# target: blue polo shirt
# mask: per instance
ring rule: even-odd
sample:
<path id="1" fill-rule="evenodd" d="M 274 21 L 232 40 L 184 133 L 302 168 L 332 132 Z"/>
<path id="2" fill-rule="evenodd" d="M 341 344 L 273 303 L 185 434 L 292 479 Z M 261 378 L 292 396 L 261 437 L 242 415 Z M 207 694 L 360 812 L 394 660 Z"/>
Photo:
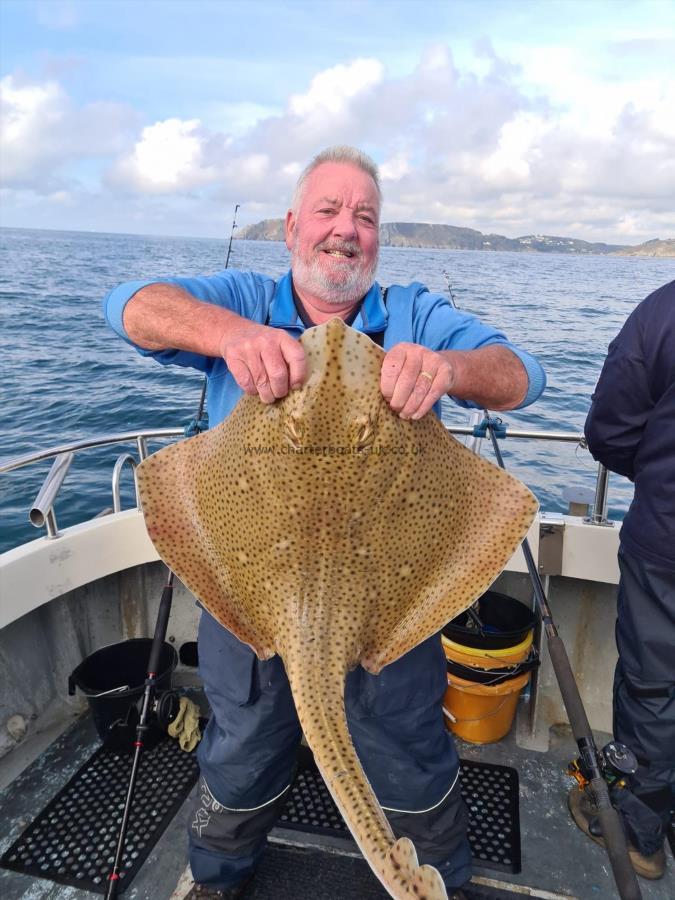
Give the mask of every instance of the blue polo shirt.
<path id="1" fill-rule="evenodd" d="M 216 304 L 255 322 L 282 329 L 297 338 L 306 330 L 294 302 L 291 272 L 276 281 L 262 274 L 229 269 L 215 275 L 190 278 L 172 278 L 127 282 L 113 289 L 104 300 L 104 314 L 111 327 L 143 356 L 150 356 L 164 365 L 174 364 L 198 369 L 208 374 L 207 405 L 211 427 L 217 425 L 232 411 L 242 393 L 223 360 L 176 349 L 152 351 L 141 348 L 130 340 L 123 327 L 123 313 L 127 302 L 143 287 L 159 281 L 179 286 L 199 300 Z M 470 350 L 493 344 L 505 345 L 521 360 L 527 372 L 529 383 L 527 394 L 520 407 L 528 406 L 539 397 L 545 386 L 545 376 L 542 368 L 533 356 L 509 342 L 503 333 L 485 324 L 469 313 L 455 309 L 443 295 L 430 293 L 424 285 L 416 282 L 406 286 L 394 285 L 387 289 L 385 305 L 380 286 L 375 282 L 363 300 L 351 327 L 366 334 L 383 336 L 382 346 L 386 350 L 401 342 L 413 342 L 434 350 Z M 476 408 L 474 403 L 453 398 L 461 407 Z M 433 408 L 440 417 L 440 402 Z"/>

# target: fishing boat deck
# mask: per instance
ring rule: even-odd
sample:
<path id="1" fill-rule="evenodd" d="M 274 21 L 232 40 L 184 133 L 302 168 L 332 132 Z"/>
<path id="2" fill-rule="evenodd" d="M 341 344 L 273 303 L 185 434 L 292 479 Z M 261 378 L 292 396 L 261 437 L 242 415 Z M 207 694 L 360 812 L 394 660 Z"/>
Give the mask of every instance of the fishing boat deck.
<path id="1" fill-rule="evenodd" d="M 128 509 L 65 529 L 56 539 L 40 539 L 5 555 L 4 581 L 13 603 L 0 607 L 0 665 L 6 710 L 28 726 L 28 732 L 0 761 L 0 855 L 5 852 L 99 746 L 93 722 L 77 705 L 83 698 L 63 699 L 67 675 L 97 648 L 151 634 L 165 577 L 137 509 Z M 539 750 L 551 723 L 566 720 L 546 649 L 540 646 L 542 665 L 531 684 L 529 700 L 521 699 L 524 744 L 538 749 L 524 749 L 516 743 L 517 728 L 499 744 L 478 746 L 457 741 L 462 759 L 511 766 L 519 772 L 522 872 L 514 875 L 476 865 L 470 899 L 521 896 L 609 900 L 617 895 L 606 853 L 578 831 L 567 812 L 566 795 L 573 782 L 564 772 L 577 749 L 567 727 L 553 727 L 548 752 Z M 617 527 L 594 527 L 579 517 L 542 515 L 531 536 L 555 608 L 556 620 L 577 678 L 590 721 L 599 729 L 611 727 L 611 682 L 615 661 L 614 641 Z M 351 900 L 387 897 L 350 840 L 277 829 L 249 892 L 249 900 Z M 183 803 L 123 895 L 131 900 L 180 900 L 189 890 L 186 831 L 188 804 Z M 94 895 L 80 889 L 0 868 L 0 897 L 6 900 L 49 898 L 75 900 Z M 169 639 L 178 648 L 194 640 L 199 613 L 193 598 L 180 583 L 175 592 Z M 494 588 L 528 604 L 532 588 L 520 561 L 516 557 Z M 645 900 L 671 900 L 675 895 L 675 865 L 668 849 L 669 871 L 661 882 L 639 881 Z M 197 684 L 194 663 L 179 663 L 173 683 L 178 689 Z M 597 745 L 602 747 L 609 736 L 596 730 Z M 1 734 L 0 753 L 13 738 Z"/>
<path id="2" fill-rule="evenodd" d="M 564 770 L 577 749 L 567 726 L 552 728 L 549 752 L 524 751 L 516 745 L 514 732 L 497 744 L 479 746 L 457 741 L 461 758 L 513 767 L 519 772 L 522 870 L 517 876 L 476 866 L 470 896 L 479 900 L 523 896 L 609 900 L 617 895 L 606 853 L 578 831 L 567 813 L 566 794 L 573 783 Z M 350 840 L 278 829 L 271 834 L 269 849 L 247 896 L 251 900 L 370 900 L 387 896 Z M 5 785 L 0 795 L 0 853 L 4 852 L 100 744 L 90 715 L 70 718 L 53 724 L 51 734 L 62 731 L 46 748 L 49 730 L 30 739 L 23 745 L 20 758 L 13 753 L 0 760 L 0 785 Z M 162 900 L 183 897 L 191 885 L 187 864 L 185 829 L 188 803 L 183 803 L 123 896 L 133 900 Z M 0 868 L 0 895 L 5 900 L 49 898 L 75 900 L 94 895 L 79 889 Z M 668 848 L 668 872 L 658 883 L 639 879 L 644 900 L 670 900 L 675 894 L 675 864 Z M 595 736 L 600 747 L 608 736 L 599 733 Z"/>

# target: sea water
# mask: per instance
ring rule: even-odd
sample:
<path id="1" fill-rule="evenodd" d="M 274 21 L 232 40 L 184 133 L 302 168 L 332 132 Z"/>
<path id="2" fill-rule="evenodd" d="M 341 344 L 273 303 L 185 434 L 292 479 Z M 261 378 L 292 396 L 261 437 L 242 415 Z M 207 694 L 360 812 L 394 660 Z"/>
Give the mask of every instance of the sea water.
<path id="1" fill-rule="evenodd" d="M 195 415 L 202 382 L 199 373 L 159 365 L 141 357 L 106 326 L 101 312 L 101 300 L 112 287 L 124 280 L 213 273 L 224 269 L 228 241 L 112 234 L 0 229 L 0 340 L 2 356 L 2 401 L 0 405 L 0 459 L 4 461 L 33 451 L 105 433 L 183 426 Z M 506 332 L 509 338 L 537 356 L 547 371 L 548 387 L 542 398 L 526 410 L 500 415 L 509 428 L 581 432 L 590 400 L 609 343 L 640 299 L 675 276 L 675 260 L 601 256 L 382 248 L 377 278 L 384 285 L 420 280 L 432 290 L 445 293 L 447 271 L 456 304 Z M 506 466 L 534 490 L 544 510 L 565 511 L 564 488 L 574 485 L 592 491 L 598 469 L 588 452 L 572 444 L 509 440 L 502 443 Z M 59 526 L 74 524 L 111 506 L 111 473 L 115 458 L 134 444 L 78 452 L 54 506 Z M 0 552 L 41 535 L 28 523 L 28 511 L 50 466 L 50 461 L 0 475 Z M 279 276 L 289 268 L 288 252 L 282 243 L 236 241 L 229 265 Z M 609 509 L 611 517 L 620 518 L 631 500 L 631 484 L 614 475 L 610 480 Z M 446 412 L 447 423 L 467 424 L 467 412 L 454 406 Z M 124 473 L 123 507 L 133 503 L 129 469 Z M 491 458 L 489 442 L 483 441 L 483 452 Z"/>

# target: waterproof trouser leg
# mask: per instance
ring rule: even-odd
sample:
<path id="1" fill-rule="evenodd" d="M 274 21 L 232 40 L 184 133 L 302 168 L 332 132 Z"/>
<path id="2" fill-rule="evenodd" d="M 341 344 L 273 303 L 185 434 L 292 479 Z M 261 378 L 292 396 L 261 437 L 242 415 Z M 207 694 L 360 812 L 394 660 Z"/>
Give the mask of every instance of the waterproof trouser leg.
<path id="1" fill-rule="evenodd" d="M 650 854 L 661 845 L 675 799 L 675 666 L 674 660 L 675 637 L 675 573 L 630 554 L 622 547 L 618 553 L 621 576 L 618 595 L 616 637 L 619 654 L 614 681 L 614 735 L 636 754 L 640 768 L 631 780 L 631 791 L 644 805 L 643 810 L 637 806 L 627 822 L 630 838 L 643 853 Z"/>
<path id="2" fill-rule="evenodd" d="M 262 662 L 205 612 L 199 630 L 200 670 L 213 713 L 198 752 L 201 779 L 188 824 L 191 867 L 195 881 L 223 889 L 239 882 L 255 868 L 269 831 L 283 807 L 293 775 L 300 730 L 283 664 L 278 657 Z M 418 848 L 420 861 L 435 864 L 449 888 L 461 886 L 470 878 L 470 851 L 466 834 L 466 814 L 457 783 L 458 760 L 454 744 L 443 723 L 441 703 L 446 684 L 446 665 L 440 642 L 437 637 L 424 643 L 375 677 L 358 668 L 348 675 L 345 694 L 349 725 L 360 760 L 397 836 L 409 835 Z"/>
<path id="3" fill-rule="evenodd" d="M 188 825 L 190 866 L 196 882 L 224 889 L 240 881 L 253 870 L 264 848 L 267 836 L 283 807 L 285 795 L 292 780 L 301 731 L 282 661 L 278 656 L 261 663 L 250 649 L 215 621 L 207 612 L 202 612 L 198 637 L 200 673 L 211 709 L 211 716 L 198 750 L 200 773 L 199 789 L 190 814 Z"/>

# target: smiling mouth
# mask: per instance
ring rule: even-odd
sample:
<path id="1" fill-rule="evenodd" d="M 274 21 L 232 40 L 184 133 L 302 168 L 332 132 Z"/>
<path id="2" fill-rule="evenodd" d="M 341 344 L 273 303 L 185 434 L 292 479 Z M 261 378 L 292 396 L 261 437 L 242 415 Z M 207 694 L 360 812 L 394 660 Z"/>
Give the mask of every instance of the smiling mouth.
<path id="1" fill-rule="evenodd" d="M 337 244 L 330 246 L 320 246 L 318 249 L 330 257 L 336 259 L 345 260 L 349 260 L 360 257 L 358 245 L 354 245 L 347 242 Z"/>

